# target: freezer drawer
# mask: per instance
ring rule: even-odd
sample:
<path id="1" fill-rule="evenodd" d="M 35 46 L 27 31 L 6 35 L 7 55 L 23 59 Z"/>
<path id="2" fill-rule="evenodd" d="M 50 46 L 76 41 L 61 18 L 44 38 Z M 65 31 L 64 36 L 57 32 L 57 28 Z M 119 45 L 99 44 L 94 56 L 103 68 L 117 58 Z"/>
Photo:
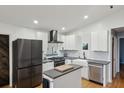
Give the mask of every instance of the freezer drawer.
<path id="1" fill-rule="evenodd" d="M 95 82 L 103 84 L 103 66 L 100 64 L 88 64 L 89 66 L 89 80 L 95 81 Z"/>
<path id="2" fill-rule="evenodd" d="M 17 72 L 17 87 L 20 88 L 30 88 L 31 86 L 31 68 L 26 68 L 22 69 L 18 69 Z"/>

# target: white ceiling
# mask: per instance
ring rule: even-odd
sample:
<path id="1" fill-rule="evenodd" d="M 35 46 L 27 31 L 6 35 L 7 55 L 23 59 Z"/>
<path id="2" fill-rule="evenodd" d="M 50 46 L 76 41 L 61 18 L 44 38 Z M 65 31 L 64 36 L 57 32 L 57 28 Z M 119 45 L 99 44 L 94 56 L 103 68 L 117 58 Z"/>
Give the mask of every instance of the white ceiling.
<path id="1" fill-rule="evenodd" d="M 88 5 L 77 5 L 69 6 L 71 5 L 65 6 L 60 5 L 62 6 L 56 5 L 39 5 L 41 6 L 35 5 L 30 5 L 23 6 L 25 5 L 18 6 L 14 6 L 10 5 L 12 6 L 0 6 L 0 21 L 4 23 L 7 23 L 15 25 L 20 26 L 37 29 L 46 31 L 50 31 L 51 29 L 55 29 L 62 32 L 73 31 L 78 28 L 81 27 L 107 16 L 113 13 L 116 13 L 118 10 L 123 9 L 124 9 L 124 6 L 114 6 L 114 8 L 112 9 L 109 8 L 109 6 L 104 6 L 96 5 L 98 6 Z M 37 25 L 33 23 L 33 19 L 34 21 L 35 19 L 39 21 L 39 24 Z M 88 19 L 84 20 L 83 16 L 84 16 L 87 15 L 90 17 Z M 62 31 L 62 27 L 65 27 L 65 31 Z"/>

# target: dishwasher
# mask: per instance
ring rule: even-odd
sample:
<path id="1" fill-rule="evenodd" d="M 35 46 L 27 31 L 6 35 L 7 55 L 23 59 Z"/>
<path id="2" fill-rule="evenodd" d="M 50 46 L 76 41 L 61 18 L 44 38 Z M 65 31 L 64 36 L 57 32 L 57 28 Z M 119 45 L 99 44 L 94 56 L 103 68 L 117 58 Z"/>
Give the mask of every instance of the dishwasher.
<path id="1" fill-rule="evenodd" d="M 92 62 L 88 62 L 89 70 L 89 80 L 92 81 L 96 82 L 100 84 L 103 84 L 103 65 L 101 64 L 96 63 Z"/>

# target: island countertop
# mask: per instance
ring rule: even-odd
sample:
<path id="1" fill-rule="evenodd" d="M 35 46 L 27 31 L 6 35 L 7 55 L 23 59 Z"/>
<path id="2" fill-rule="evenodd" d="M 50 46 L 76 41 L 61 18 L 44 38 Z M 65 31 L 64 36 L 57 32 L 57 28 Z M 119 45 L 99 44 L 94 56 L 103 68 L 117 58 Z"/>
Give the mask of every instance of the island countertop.
<path id="1" fill-rule="evenodd" d="M 55 79 L 59 77 L 69 73 L 78 69 L 82 68 L 82 66 L 73 64 L 68 64 L 74 67 L 73 68 L 69 70 L 62 72 L 58 71 L 54 69 L 49 70 L 44 72 L 43 74 L 44 74 L 49 77 L 53 79 Z"/>

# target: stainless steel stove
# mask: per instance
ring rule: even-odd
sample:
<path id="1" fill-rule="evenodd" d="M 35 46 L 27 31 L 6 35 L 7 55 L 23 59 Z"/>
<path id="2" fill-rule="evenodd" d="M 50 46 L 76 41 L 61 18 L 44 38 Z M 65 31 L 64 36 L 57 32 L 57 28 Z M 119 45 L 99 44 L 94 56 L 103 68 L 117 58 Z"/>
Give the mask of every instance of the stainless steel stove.
<path id="1" fill-rule="evenodd" d="M 63 57 L 51 57 L 53 58 L 49 58 L 49 59 L 54 61 L 54 67 L 61 66 L 59 65 L 64 65 L 65 63 L 65 58 Z"/>

